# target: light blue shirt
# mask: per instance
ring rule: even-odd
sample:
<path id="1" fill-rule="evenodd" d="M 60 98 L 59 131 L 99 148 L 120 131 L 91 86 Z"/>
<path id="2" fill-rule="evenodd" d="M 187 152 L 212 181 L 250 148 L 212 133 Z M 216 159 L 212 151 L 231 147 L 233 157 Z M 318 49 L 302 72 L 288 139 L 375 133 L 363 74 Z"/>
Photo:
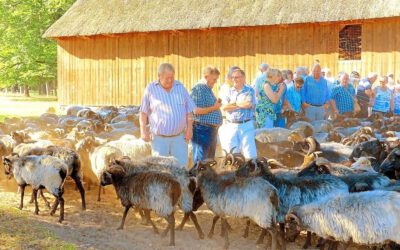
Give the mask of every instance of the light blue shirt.
<path id="1" fill-rule="evenodd" d="M 293 109 L 296 113 L 300 113 L 301 109 L 302 98 L 301 97 L 301 88 L 298 92 L 296 89 L 294 85 L 292 84 L 287 88 L 286 97 L 287 100 L 290 104 Z"/>
<path id="2" fill-rule="evenodd" d="M 310 104 L 314 106 L 321 106 L 323 105 L 330 100 L 330 95 L 326 79 L 322 77 L 317 82 L 312 75 L 305 77 L 305 82 L 301 90 L 302 100 L 304 102 Z"/>
<path id="3" fill-rule="evenodd" d="M 256 94 L 258 94 L 261 90 L 264 84 L 267 80 L 267 76 L 265 71 L 264 73 L 260 73 L 256 78 L 253 83 L 253 86 L 252 86 L 254 89 Z"/>
<path id="4" fill-rule="evenodd" d="M 248 120 L 254 118 L 255 93 L 253 88 L 245 84 L 240 92 L 237 91 L 235 87 L 230 88 L 228 93 L 223 102 L 224 105 L 232 103 L 243 102 L 247 100 L 250 96 L 253 107 L 249 109 L 243 109 L 243 108 L 232 111 L 228 111 L 226 112 L 226 116 L 227 120 L 235 122 Z"/>

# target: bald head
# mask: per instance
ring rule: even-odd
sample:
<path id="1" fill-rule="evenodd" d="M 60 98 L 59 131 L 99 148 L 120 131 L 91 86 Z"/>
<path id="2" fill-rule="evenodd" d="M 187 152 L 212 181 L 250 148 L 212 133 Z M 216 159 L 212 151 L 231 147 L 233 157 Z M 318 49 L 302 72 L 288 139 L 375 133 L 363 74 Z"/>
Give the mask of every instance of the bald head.
<path id="1" fill-rule="evenodd" d="M 313 77 L 315 80 L 319 80 L 321 77 L 321 66 L 318 64 L 314 64 L 312 68 L 312 73 Z"/>
<path id="2" fill-rule="evenodd" d="M 340 76 L 339 81 L 340 79 L 340 84 L 343 86 L 347 87 L 349 80 L 349 75 L 346 73 L 342 73 Z"/>

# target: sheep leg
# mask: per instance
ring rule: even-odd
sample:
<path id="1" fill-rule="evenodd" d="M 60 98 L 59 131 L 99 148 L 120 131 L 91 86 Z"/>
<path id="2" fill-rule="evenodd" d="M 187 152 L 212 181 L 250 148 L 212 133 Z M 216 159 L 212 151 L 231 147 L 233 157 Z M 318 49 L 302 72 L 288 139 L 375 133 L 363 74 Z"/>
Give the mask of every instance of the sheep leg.
<path id="1" fill-rule="evenodd" d="M 277 234 L 275 228 L 272 228 L 268 230 L 270 234 L 272 239 L 271 242 L 271 250 L 277 250 Z"/>
<path id="2" fill-rule="evenodd" d="M 185 213 L 183 218 L 180 224 L 176 229 L 177 230 L 182 231 L 184 226 L 189 218 L 189 213 Z"/>
<path id="3" fill-rule="evenodd" d="M 224 245 L 224 249 L 228 249 L 229 247 L 229 240 L 228 231 L 226 227 L 227 227 L 226 225 L 227 223 L 226 218 L 221 218 L 221 224 L 223 229 L 225 242 Z"/>
<path id="4" fill-rule="evenodd" d="M 82 210 L 86 210 L 85 192 L 85 191 L 80 177 L 75 174 L 74 175 L 73 177 L 71 176 L 75 182 L 76 183 L 76 187 L 79 191 L 81 196 L 82 208 Z"/>
<path id="5" fill-rule="evenodd" d="M 57 199 L 56 199 L 51 210 L 50 215 L 53 216 L 55 214 L 59 204 L 59 200 Z"/>
<path id="6" fill-rule="evenodd" d="M 50 209 L 51 205 L 50 207 L 50 202 L 48 202 L 48 201 L 45 197 L 42 189 L 40 189 L 39 192 L 41 197 L 45 203 L 48 208 Z"/>
<path id="7" fill-rule="evenodd" d="M 20 188 L 20 194 L 21 192 L 20 202 L 19 209 L 21 210 L 23 209 L 23 205 L 24 193 L 26 185 L 21 185 L 19 186 Z"/>
<path id="8" fill-rule="evenodd" d="M 37 198 L 37 194 L 38 190 L 37 189 L 33 189 L 33 194 L 32 192 L 35 204 L 35 209 L 34 214 L 37 215 L 39 214 L 39 210 Z"/>
<path id="9" fill-rule="evenodd" d="M 170 213 L 172 214 L 168 216 L 168 220 L 170 231 L 170 243 L 169 245 L 171 246 L 175 246 L 175 222 L 174 213 Z"/>
<path id="10" fill-rule="evenodd" d="M 227 230 L 230 232 L 232 231 L 232 228 L 228 222 L 226 220 L 226 227 L 222 228 L 222 223 L 221 226 L 221 231 L 220 236 L 223 237 L 226 229 Z"/>
<path id="11" fill-rule="evenodd" d="M 243 236 L 243 238 L 247 238 L 249 234 L 250 224 L 250 220 L 247 220 L 246 222 L 246 226 Z"/>
<path id="12" fill-rule="evenodd" d="M 136 207 L 135 209 L 135 213 L 136 212 L 140 215 L 142 222 L 141 220 L 141 224 L 146 226 L 150 224 L 148 219 L 146 218 L 144 210 Z"/>
<path id="13" fill-rule="evenodd" d="M 306 240 L 303 246 L 303 249 L 306 249 L 310 247 L 311 245 L 311 232 L 309 231 L 307 231 L 307 235 Z"/>
<path id="14" fill-rule="evenodd" d="M 208 234 L 208 238 L 212 238 L 214 234 L 215 226 L 215 225 L 219 219 L 220 217 L 217 215 L 215 215 L 213 219 L 211 228 Z"/>
<path id="15" fill-rule="evenodd" d="M 100 185 L 99 184 L 98 195 L 97 201 L 100 202 L 101 200 L 101 192 L 102 186 Z"/>
<path id="16" fill-rule="evenodd" d="M 196 229 L 198 233 L 198 235 L 200 239 L 204 239 L 204 234 L 198 222 L 196 215 L 192 212 L 189 213 L 189 214 L 192 221 L 195 226 Z"/>
<path id="17" fill-rule="evenodd" d="M 325 248 L 325 246 L 327 242 L 324 238 L 320 237 L 318 241 L 318 246 L 317 246 L 320 250 L 324 250 Z"/>
<path id="18" fill-rule="evenodd" d="M 159 230 L 158 229 L 154 223 L 151 219 L 150 214 L 150 210 L 146 209 L 144 211 L 144 216 L 145 216 L 147 221 L 152 225 L 153 230 L 155 234 L 159 234 Z"/>
<path id="19" fill-rule="evenodd" d="M 286 245 L 285 228 L 285 224 L 283 223 L 279 223 L 280 227 L 280 234 L 278 236 L 278 242 L 280 246 L 280 248 L 281 250 L 285 250 L 286 249 Z"/>
<path id="20" fill-rule="evenodd" d="M 60 222 L 61 224 L 64 219 L 64 200 L 62 196 L 60 195 L 57 200 L 58 200 L 58 201 L 60 205 L 60 211 L 59 224 Z"/>
<path id="21" fill-rule="evenodd" d="M 266 237 L 267 231 L 267 230 L 263 228 L 257 241 L 256 240 L 256 244 L 262 244 L 264 240 L 265 235 Z"/>
<path id="22" fill-rule="evenodd" d="M 30 202 L 29 200 L 29 204 L 35 203 L 34 202 L 34 196 L 32 191 Z"/>
<path id="23" fill-rule="evenodd" d="M 124 211 L 122 220 L 120 226 L 116 229 L 118 230 L 122 230 L 124 228 L 124 224 L 129 210 L 130 208 L 130 206 L 126 206 Z"/>

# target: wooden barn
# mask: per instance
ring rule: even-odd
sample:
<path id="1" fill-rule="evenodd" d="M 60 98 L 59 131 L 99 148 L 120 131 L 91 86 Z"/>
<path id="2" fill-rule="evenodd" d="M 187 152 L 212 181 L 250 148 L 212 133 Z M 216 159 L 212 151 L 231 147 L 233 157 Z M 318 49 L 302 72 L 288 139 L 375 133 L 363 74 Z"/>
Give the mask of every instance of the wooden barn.
<path id="1" fill-rule="evenodd" d="M 77 0 L 68 11 L 45 32 L 44 36 L 56 40 L 58 45 L 58 86 L 59 104 L 64 105 L 74 104 L 91 105 L 116 105 L 139 104 L 145 85 L 157 78 L 157 66 L 162 62 L 169 62 L 176 66 L 176 78 L 183 82 L 189 90 L 200 77 L 201 68 L 209 64 L 217 66 L 221 71 L 220 83 L 222 83 L 229 67 L 235 65 L 242 67 L 247 72 L 247 79 L 250 83 L 257 73 L 257 67 L 262 62 L 267 62 L 273 67 L 292 70 L 297 66 L 303 65 L 310 66 L 318 59 L 323 67 L 329 67 L 333 72 L 358 70 L 363 76 L 372 70 L 384 74 L 392 72 L 396 77 L 400 75 L 400 0 L 247 0 L 233 1 L 227 0 L 213 1 L 191 0 Z"/>

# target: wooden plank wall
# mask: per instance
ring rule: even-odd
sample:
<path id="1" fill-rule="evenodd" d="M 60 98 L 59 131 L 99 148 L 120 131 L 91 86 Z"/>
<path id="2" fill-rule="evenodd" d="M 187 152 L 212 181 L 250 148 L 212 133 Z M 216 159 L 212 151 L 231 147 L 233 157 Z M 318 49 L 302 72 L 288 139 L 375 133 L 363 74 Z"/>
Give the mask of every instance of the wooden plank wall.
<path id="1" fill-rule="evenodd" d="M 345 23 L 317 24 L 239 28 L 226 28 L 203 30 L 139 33 L 107 36 L 79 37 L 58 40 L 58 84 L 59 104 L 64 105 L 74 104 L 91 105 L 116 105 L 139 104 L 146 85 L 157 78 L 157 66 L 162 62 L 171 62 L 176 68 L 176 78 L 184 83 L 189 91 L 201 76 L 201 68 L 209 64 L 215 65 L 222 72 L 219 82 L 215 88 L 215 92 L 224 79 L 229 67 L 236 65 L 243 68 L 246 72 L 248 82 L 252 82 L 257 73 L 258 65 L 262 62 L 267 62 L 273 67 L 293 70 L 296 66 L 305 65 L 311 67 L 317 58 L 323 67 L 329 67 L 335 76 L 339 71 L 350 72 L 355 69 L 363 75 L 371 71 L 376 71 L 383 74 L 393 72 L 396 76 L 400 76 L 400 25 L 399 18 L 362 22 L 362 61 L 338 61 L 338 32 Z"/>

